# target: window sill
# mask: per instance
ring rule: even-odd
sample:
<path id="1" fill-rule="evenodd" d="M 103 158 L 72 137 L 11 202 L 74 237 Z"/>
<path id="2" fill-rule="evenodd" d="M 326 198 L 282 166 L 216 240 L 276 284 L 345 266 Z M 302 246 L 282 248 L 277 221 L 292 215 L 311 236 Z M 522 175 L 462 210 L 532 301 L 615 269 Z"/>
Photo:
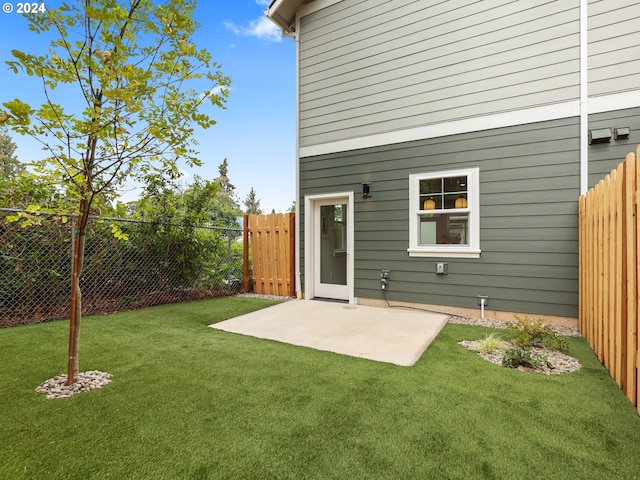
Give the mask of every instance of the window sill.
<path id="1" fill-rule="evenodd" d="M 481 250 L 479 249 L 472 249 L 468 248 L 462 249 L 430 248 L 428 249 L 412 248 L 407 249 L 410 257 L 437 257 L 460 258 L 480 258 Z"/>

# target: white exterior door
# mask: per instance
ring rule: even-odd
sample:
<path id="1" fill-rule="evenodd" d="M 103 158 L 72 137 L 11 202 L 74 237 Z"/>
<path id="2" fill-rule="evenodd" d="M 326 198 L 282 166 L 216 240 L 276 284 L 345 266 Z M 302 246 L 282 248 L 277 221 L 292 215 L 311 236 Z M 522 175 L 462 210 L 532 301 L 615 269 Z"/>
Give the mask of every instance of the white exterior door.
<path id="1" fill-rule="evenodd" d="M 324 298 L 353 301 L 353 213 L 353 193 L 345 195 L 331 196 L 314 196 L 306 199 L 308 219 L 305 223 L 305 249 L 306 253 L 305 284 L 305 298 Z"/>

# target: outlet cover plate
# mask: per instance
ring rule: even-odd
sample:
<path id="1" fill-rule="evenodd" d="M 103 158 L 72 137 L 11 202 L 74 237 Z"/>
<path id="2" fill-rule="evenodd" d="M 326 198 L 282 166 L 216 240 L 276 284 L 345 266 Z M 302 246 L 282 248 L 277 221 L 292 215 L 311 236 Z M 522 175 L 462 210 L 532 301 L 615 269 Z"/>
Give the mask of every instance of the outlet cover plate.
<path id="1" fill-rule="evenodd" d="M 448 264 L 445 262 L 436 262 L 436 274 L 443 275 L 449 274 L 448 273 Z"/>

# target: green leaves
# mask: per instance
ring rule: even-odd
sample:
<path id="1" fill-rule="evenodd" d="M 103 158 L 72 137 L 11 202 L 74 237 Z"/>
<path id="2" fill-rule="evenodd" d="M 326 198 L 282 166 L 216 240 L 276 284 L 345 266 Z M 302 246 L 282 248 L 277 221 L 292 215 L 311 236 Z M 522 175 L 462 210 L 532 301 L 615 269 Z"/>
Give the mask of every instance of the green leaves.
<path id="1" fill-rule="evenodd" d="M 111 224 L 111 231 L 114 237 L 119 240 L 127 241 L 129 240 L 129 236 L 127 234 L 123 233 L 120 226 L 116 224 Z"/>
<path id="2" fill-rule="evenodd" d="M 517 322 L 512 322 L 508 327 L 518 335 L 515 340 L 516 346 L 522 348 L 529 348 L 535 346 L 547 346 L 551 348 L 555 348 L 562 351 L 566 351 L 568 347 L 566 340 L 555 332 L 550 324 L 545 322 L 544 318 L 539 318 L 535 320 L 525 317 L 515 316 Z"/>
<path id="3" fill-rule="evenodd" d="M 562 351 L 568 350 L 568 344 L 566 340 L 555 332 L 550 324 L 546 323 L 544 319 L 540 318 L 533 320 L 527 317 L 523 317 L 515 316 L 517 322 L 512 322 L 508 327 L 515 332 L 517 336 L 512 342 L 512 347 L 505 352 L 502 362 L 503 366 L 514 368 L 521 366 L 536 368 L 544 364 L 549 368 L 553 368 L 546 356 L 535 351 L 533 347 L 542 347 L 544 346 Z"/>
<path id="4" fill-rule="evenodd" d="M 25 103 L 18 99 L 14 99 L 13 101 L 6 102 L 3 104 L 11 114 L 14 120 L 10 123 L 15 124 L 23 127 L 29 125 L 31 116 L 34 112 L 29 105 Z"/>
<path id="5" fill-rule="evenodd" d="M 553 369 L 553 365 L 548 362 L 548 357 L 534 351 L 531 346 L 525 347 L 520 347 L 514 346 L 514 347 L 507 349 L 504 354 L 502 361 L 503 366 L 511 368 L 516 368 L 520 366 L 536 369 L 545 364 L 548 368 Z"/>
<path id="6" fill-rule="evenodd" d="M 230 81 L 211 60 L 211 54 L 193 44 L 192 37 L 198 26 L 193 17 L 195 2 L 191 0 L 169 0 L 159 5 L 150 0 L 141 0 L 127 4 L 114 0 L 93 0 L 50 8 L 46 15 L 34 15 L 29 18 L 30 29 L 36 33 L 55 32 L 57 36 L 45 52 L 12 51 L 13 59 L 6 63 L 13 72 L 42 77 L 44 92 L 41 106 L 35 109 L 18 99 L 3 103 L 12 118 L 6 123 L 19 132 L 36 138 L 48 153 L 46 170 L 58 171 L 73 196 L 89 200 L 88 208 L 95 197 L 119 187 L 125 176 L 141 171 L 163 171 L 175 176 L 178 159 L 194 166 L 200 164 L 193 135 L 195 124 L 205 129 L 216 123 L 210 116 L 210 106 L 224 108 Z"/>
<path id="7" fill-rule="evenodd" d="M 63 223 L 67 223 L 67 216 L 61 215 L 63 216 L 56 215 L 54 211 L 50 208 L 45 208 L 39 205 L 33 204 L 29 204 L 26 208 L 26 210 L 17 212 L 16 215 L 7 215 L 6 219 L 8 223 L 19 222 L 21 227 L 24 228 L 36 225 L 42 225 L 42 215 L 46 215 L 56 219 L 62 219 Z"/>

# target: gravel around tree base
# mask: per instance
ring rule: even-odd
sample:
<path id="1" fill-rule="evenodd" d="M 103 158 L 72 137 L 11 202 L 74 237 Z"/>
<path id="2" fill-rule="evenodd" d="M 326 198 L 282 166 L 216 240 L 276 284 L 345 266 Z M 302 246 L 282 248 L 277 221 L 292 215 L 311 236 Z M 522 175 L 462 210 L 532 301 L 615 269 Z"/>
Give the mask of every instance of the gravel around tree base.
<path id="1" fill-rule="evenodd" d="M 90 371 L 86 372 L 79 372 L 77 382 L 70 385 L 66 385 L 67 379 L 66 374 L 59 375 L 47 380 L 38 386 L 35 391 L 39 393 L 45 394 L 47 399 L 64 398 L 68 398 L 74 395 L 82 392 L 91 391 L 102 387 L 111 381 L 112 374 L 98 371 Z"/>

